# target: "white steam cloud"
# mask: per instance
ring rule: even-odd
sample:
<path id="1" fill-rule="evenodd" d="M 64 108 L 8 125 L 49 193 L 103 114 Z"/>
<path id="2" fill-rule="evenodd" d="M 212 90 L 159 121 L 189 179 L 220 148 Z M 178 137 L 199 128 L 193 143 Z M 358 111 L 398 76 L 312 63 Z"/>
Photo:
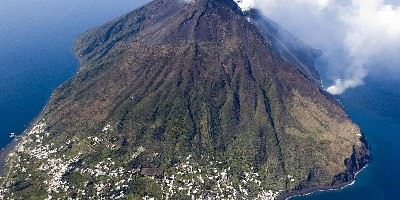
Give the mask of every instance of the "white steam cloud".
<path id="1" fill-rule="evenodd" d="M 270 18 L 282 25 L 299 38 L 324 51 L 331 74 L 331 78 L 334 84 L 326 89 L 331 94 L 338 95 L 344 93 L 347 89 L 354 88 L 364 83 L 364 79 L 368 74 L 369 71 L 381 71 L 388 70 L 398 73 L 400 61 L 396 60 L 400 51 L 400 0 L 353 0 L 349 1 L 341 0 L 236 0 L 241 8 L 245 10 L 252 8 L 257 8 Z"/>
<path id="2" fill-rule="evenodd" d="M 258 2 L 258 0 L 235 0 L 235 1 L 243 11 L 247 11 L 253 8 L 255 8 Z"/>

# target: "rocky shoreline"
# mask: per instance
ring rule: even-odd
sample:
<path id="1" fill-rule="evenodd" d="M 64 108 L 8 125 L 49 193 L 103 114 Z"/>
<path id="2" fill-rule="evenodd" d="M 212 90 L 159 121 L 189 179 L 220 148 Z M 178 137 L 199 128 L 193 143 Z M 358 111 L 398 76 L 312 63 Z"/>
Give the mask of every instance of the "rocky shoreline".
<path id="1" fill-rule="evenodd" d="M 355 182 L 358 174 L 367 167 L 371 159 L 367 140 L 363 135 L 360 140 L 363 144 L 362 148 L 354 148 L 353 153 L 350 158 L 349 158 L 344 161 L 347 168 L 345 172 L 337 175 L 332 182 L 332 185 L 328 186 L 323 186 L 306 188 L 302 188 L 298 190 L 285 193 L 283 193 L 277 197 L 277 200 L 284 200 L 293 198 L 299 196 L 304 196 L 312 194 L 316 192 L 322 192 L 327 191 L 340 190 L 346 187 L 353 185 Z"/>
<path id="2" fill-rule="evenodd" d="M 355 169 L 349 169 L 344 173 L 352 173 L 352 178 L 348 181 L 337 184 L 330 186 L 321 186 L 317 187 L 305 188 L 298 190 L 285 193 L 281 193 L 275 200 L 286 200 L 301 196 L 305 196 L 310 195 L 317 192 L 321 192 L 334 191 L 343 189 L 352 185 L 356 182 L 357 176 L 362 171 L 368 166 L 368 162 L 363 162 L 355 165 L 362 168 L 355 171 Z M 0 177 L 4 175 L 6 170 L 5 166 L 7 163 L 7 158 L 10 152 L 12 152 L 18 145 L 22 138 L 21 136 L 17 136 L 13 141 L 0 151 Z M 348 166 L 351 162 L 353 166 L 355 161 L 358 163 L 361 158 L 363 161 L 371 159 L 370 158 L 369 150 L 365 153 L 367 154 L 359 155 L 359 159 L 355 160 L 347 161 Z M 365 137 L 363 138 L 364 145 L 366 143 Z M 354 153 L 353 156 L 354 158 Z"/>
<path id="3" fill-rule="evenodd" d="M 369 166 L 367 165 L 355 174 L 355 176 L 354 180 L 344 183 L 333 186 L 320 187 L 316 187 L 307 189 L 303 189 L 302 191 L 295 191 L 287 193 L 284 193 L 277 197 L 277 200 L 286 200 L 291 199 L 297 197 L 305 196 L 313 194 L 319 192 L 324 192 L 341 190 L 351 186 L 356 183 L 356 176 L 361 172 Z"/>
<path id="4" fill-rule="evenodd" d="M 286 200 L 301 196 L 305 196 L 310 195 L 317 192 L 323 192 L 339 190 L 343 189 L 349 186 L 353 185 L 356 180 L 353 180 L 353 181 L 333 186 L 316 187 L 312 188 L 305 189 L 298 191 L 294 191 L 286 193 L 282 193 L 281 195 L 277 197 L 277 200 Z"/>
<path id="5" fill-rule="evenodd" d="M 340 105 L 305 74 L 275 54 L 266 43 L 272 42 L 268 35 L 262 36 L 242 14 L 236 4 L 230 0 L 199 0 L 189 6 L 159 0 L 79 37 L 75 51 L 81 62 L 82 70 L 58 89 L 42 116 L 42 120 L 27 133 L 15 140 L 0 154 L 0 171 L 6 176 L 1 181 L 10 186 L 4 189 L 7 198 L 45 197 L 64 198 L 66 194 L 71 194 L 71 198 L 79 197 L 88 198 L 111 198 L 129 196 L 159 199 L 184 196 L 202 199 L 207 197 L 219 199 L 225 195 L 234 199 L 285 199 L 322 190 L 339 189 L 354 181 L 356 173 L 368 163 L 369 153 L 366 142 L 360 140 L 360 130 L 348 117 Z M 14 156 L 7 161 L 7 156 L 15 152 Z M 162 174 L 163 180 L 153 178 Z M 203 155 L 217 155 L 204 159 Z"/>

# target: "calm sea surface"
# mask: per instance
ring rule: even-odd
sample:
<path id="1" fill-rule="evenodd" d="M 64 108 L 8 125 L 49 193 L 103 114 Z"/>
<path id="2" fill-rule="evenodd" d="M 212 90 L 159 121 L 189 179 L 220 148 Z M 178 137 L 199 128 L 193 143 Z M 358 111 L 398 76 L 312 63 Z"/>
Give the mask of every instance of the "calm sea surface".
<path id="1" fill-rule="evenodd" d="M 398 87 L 400 84 L 400 80 L 384 80 L 383 76 L 376 76 L 368 79 L 365 85 L 350 91 L 340 97 L 340 100 L 345 107 L 352 119 L 359 125 L 366 136 L 371 148 L 373 159 L 369 166 L 360 173 L 355 184 L 340 191 L 324 192 L 320 192 L 304 197 L 294 198 L 297 200 L 334 200 L 343 199 L 356 200 L 360 199 L 365 200 L 400 199 L 400 139 L 400 91 Z"/>
<path id="2" fill-rule="evenodd" d="M 0 144 L 1 148 L 10 142 L 9 133 L 21 133 L 41 110 L 55 88 L 74 74 L 78 68 L 77 62 L 72 53 L 73 42 L 77 35 L 89 29 L 102 24 L 143 4 L 148 0 L 0 0 Z"/>
<path id="3" fill-rule="evenodd" d="M 55 88 L 74 74 L 78 66 L 71 50 L 74 39 L 78 34 L 92 27 L 102 24 L 147 2 L 147 0 L 67 0 L 0 0 L 0 147 L 3 147 L 10 142 L 9 136 L 12 132 L 21 133 L 40 111 Z M 400 90 L 396 87 L 400 85 L 399 80 L 388 80 L 382 81 L 382 77 L 371 77 L 364 86 L 350 91 L 339 98 L 354 121 L 359 124 L 366 136 L 371 146 L 373 155 L 373 161 L 358 177 L 357 182 L 352 186 L 339 191 L 321 192 L 295 199 L 320 200 L 347 199 L 351 200 L 362 199 L 400 199 L 400 144 Z"/>

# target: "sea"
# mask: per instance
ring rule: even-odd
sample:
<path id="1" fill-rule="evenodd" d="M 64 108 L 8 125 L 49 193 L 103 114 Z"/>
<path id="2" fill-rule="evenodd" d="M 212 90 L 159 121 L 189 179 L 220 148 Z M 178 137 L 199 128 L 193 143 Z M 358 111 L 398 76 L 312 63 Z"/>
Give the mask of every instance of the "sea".
<path id="1" fill-rule="evenodd" d="M 148 0 L 0 0 L 0 147 L 2 148 L 11 141 L 10 135 L 13 133 L 20 134 L 40 112 L 49 99 L 53 90 L 76 73 L 79 65 L 72 52 L 74 39 L 81 33 L 92 28 L 103 24 L 148 2 Z"/>
<path id="2" fill-rule="evenodd" d="M 0 148 L 4 148 L 11 141 L 10 134 L 20 134 L 39 113 L 47 102 L 53 90 L 62 83 L 73 76 L 78 69 L 78 64 L 72 53 L 72 48 L 74 40 L 79 34 L 93 27 L 100 25 L 133 9 L 148 2 L 148 0 L 55 0 L 0 0 Z M 355 183 L 341 190 L 318 192 L 306 196 L 291 198 L 298 200 L 332 200 L 343 199 L 355 200 L 359 199 L 366 200 L 400 199 L 400 89 L 400 76 L 388 76 L 378 73 L 374 75 L 370 75 L 362 86 L 348 91 L 342 95 L 337 97 L 350 116 L 361 128 L 369 143 L 372 154 L 372 161 L 357 177 Z"/>

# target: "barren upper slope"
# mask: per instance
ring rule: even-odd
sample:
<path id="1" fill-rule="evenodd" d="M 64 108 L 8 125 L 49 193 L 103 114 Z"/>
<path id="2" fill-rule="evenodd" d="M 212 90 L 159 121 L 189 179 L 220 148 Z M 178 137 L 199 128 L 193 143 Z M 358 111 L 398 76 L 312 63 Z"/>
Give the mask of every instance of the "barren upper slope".
<path id="1" fill-rule="evenodd" d="M 262 31 L 255 24 L 251 23 L 232 0 L 200 0 L 189 2 L 170 0 L 155 0 L 149 4 L 111 22 L 81 35 L 76 44 L 76 52 L 82 66 L 78 74 L 57 89 L 36 125 L 29 130 L 10 157 L 8 164 L 10 174 L 2 186 L 2 191 L 6 197 L 28 198 L 32 196 L 40 198 L 51 197 L 94 198 L 115 198 L 119 196 L 134 198 L 150 197 L 163 198 L 270 198 L 282 193 L 323 186 L 332 186 L 352 180 L 356 171 L 362 168 L 368 160 L 368 152 L 362 140 L 359 128 L 351 122 L 344 111 L 331 96 L 322 91 L 314 76 L 275 48 L 267 29 Z"/>

